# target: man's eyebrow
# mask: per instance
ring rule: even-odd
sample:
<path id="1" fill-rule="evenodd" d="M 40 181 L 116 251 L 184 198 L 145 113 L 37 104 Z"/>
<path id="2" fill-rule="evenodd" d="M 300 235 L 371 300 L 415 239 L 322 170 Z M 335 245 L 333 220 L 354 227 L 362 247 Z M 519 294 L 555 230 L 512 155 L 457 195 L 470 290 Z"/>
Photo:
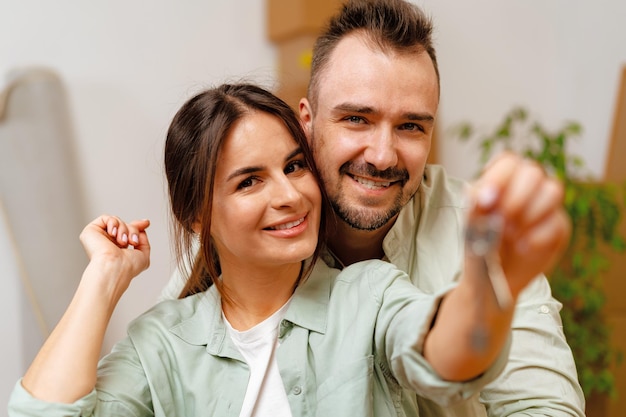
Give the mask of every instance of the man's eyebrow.
<path id="1" fill-rule="evenodd" d="M 239 176 L 245 175 L 260 171 L 264 169 L 264 166 L 248 166 L 250 167 L 245 167 L 238 169 L 233 172 L 227 177 L 227 181 Z M 298 147 L 291 152 L 285 157 L 284 161 L 286 162 L 303 152 L 302 148 L 298 146 Z"/>
<path id="2" fill-rule="evenodd" d="M 375 108 L 368 106 L 362 105 L 346 102 L 347 103 L 342 103 L 334 107 L 334 111 L 339 111 L 346 112 L 362 114 L 372 114 L 377 112 Z M 403 118 L 408 120 L 428 122 L 432 123 L 435 119 L 433 115 L 429 113 L 418 113 L 410 112 L 402 115 Z"/>
<path id="3" fill-rule="evenodd" d="M 367 106 L 360 105 L 352 103 L 346 103 L 341 103 L 334 107 L 334 110 L 339 111 L 366 114 L 370 114 L 375 112 L 374 108 Z"/>
<path id="4" fill-rule="evenodd" d="M 408 113 L 404 115 L 404 119 L 405 118 L 409 120 L 415 121 L 434 122 L 435 119 L 434 116 L 428 113 Z"/>

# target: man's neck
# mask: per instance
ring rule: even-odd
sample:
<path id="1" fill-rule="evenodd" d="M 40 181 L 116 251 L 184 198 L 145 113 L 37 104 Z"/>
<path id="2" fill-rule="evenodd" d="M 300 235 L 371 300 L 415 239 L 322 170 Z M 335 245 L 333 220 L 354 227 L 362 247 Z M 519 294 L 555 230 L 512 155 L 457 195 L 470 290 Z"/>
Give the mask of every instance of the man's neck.
<path id="1" fill-rule="evenodd" d="M 364 260 L 375 259 L 381 259 L 384 257 L 383 244 L 383 240 L 395 222 L 395 218 L 391 220 L 384 226 L 378 229 L 371 231 L 360 230 L 353 228 L 338 218 L 334 218 L 335 224 L 331 219 L 331 228 L 327 241 L 327 245 L 337 259 L 345 266 Z"/>

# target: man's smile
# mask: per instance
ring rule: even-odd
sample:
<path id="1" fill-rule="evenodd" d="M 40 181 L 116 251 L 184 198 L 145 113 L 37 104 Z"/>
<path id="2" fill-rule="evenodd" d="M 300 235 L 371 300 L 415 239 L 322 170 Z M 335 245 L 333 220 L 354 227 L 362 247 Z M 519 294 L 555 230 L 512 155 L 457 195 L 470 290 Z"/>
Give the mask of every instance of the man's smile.
<path id="1" fill-rule="evenodd" d="M 393 183 L 389 181 L 377 181 L 354 175 L 347 174 L 357 182 L 365 187 L 373 190 L 377 190 L 389 187 Z"/>

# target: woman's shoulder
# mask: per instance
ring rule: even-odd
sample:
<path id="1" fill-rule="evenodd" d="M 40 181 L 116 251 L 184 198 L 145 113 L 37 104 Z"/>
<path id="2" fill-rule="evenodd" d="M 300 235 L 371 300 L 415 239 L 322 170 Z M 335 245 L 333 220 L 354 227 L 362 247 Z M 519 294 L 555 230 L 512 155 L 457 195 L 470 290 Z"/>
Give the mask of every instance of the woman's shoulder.
<path id="1" fill-rule="evenodd" d="M 146 329 L 167 331 L 200 315 L 206 314 L 220 306 L 219 300 L 214 298 L 213 291 L 209 291 L 192 295 L 181 299 L 164 300 L 159 302 L 131 322 L 128 329 L 130 334 Z"/>
<path id="2" fill-rule="evenodd" d="M 416 290 L 410 282 L 407 274 L 391 263 L 386 261 L 378 260 L 375 259 L 362 261 L 349 265 L 339 272 L 334 281 L 333 288 L 333 298 L 356 298 L 361 302 L 366 299 L 371 299 L 376 305 L 380 305 L 386 294 L 390 289 L 396 292 L 402 292 L 409 294 Z"/>
<path id="3" fill-rule="evenodd" d="M 372 279 L 378 283 L 390 281 L 394 281 L 400 278 L 406 277 L 406 274 L 393 264 L 389 262 L 376 259 L 371 259 L 358 262 L 350 265 L 341 270 L 335 279 L 350 282 L 361 281 L 364 279 Z"/>

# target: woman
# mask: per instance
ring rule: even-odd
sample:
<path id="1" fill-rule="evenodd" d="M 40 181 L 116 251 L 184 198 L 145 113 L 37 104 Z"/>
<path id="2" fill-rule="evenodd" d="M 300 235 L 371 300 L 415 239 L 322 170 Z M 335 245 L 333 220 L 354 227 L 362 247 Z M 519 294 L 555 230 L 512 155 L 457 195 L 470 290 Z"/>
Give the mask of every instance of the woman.
<path id="1" fill-rule="evenodd" d="M 9 407 L 10 415 L 197 416 L 305 416 L 390 416 L 402 409 L 406 415 L 418 415 L 415 393 L 446 403 L 471 396 L 496 376 L 506 359 L 506 344 L 513 306 L 500 309 L 488 288 L 481 284 L 483 270 L 465 275 L 453 290 L 435 297 L 421 294 L 389 263 L 368 260 L 336 272 L 317 259 L 324 225 L 325 200 L 312 156 L 296 116 L 285 103 L 263 89 L 246 84 L 220 86 L 193 97 L 178 112 L 169 128 L 165 151 L 165 165 L 180 254 L 195 253 L 191 243 L 198 237 L 200 249 L 181 299 L 162 302 L 130 324 L 127 336 L 98 364 L 102 340 L 112 312 L 132 278 L 148 267 L 150 247 L 146 233 L 148 220 L 127 223 L 113 216 L 101 216 L 86 227 L 80 237 L 90 260 L 68 310 L 15 389 Z M 450 313 L 459 308 L 466 309 L 465 321 Z M 475 335 L 486 336 L 477 345 Z"/>

